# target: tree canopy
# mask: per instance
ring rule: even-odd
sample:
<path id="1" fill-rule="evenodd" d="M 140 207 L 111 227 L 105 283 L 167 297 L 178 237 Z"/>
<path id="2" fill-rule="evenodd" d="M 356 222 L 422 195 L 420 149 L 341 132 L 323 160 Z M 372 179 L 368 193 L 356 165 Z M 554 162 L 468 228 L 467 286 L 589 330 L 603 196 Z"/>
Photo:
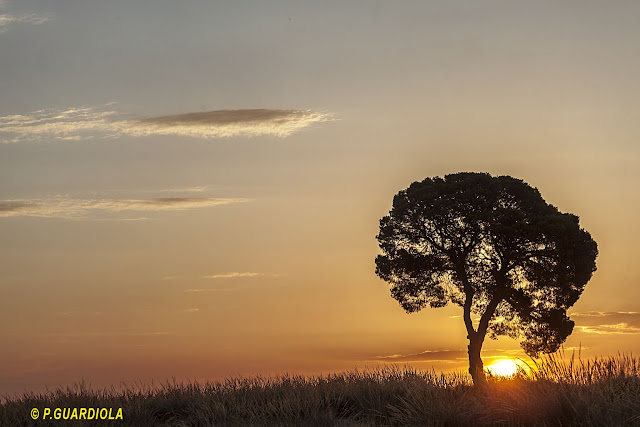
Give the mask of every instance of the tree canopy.
<path id="1" fill-rule="evenodd" d="M 531 356 L 556 351 L 572 332 L 575 323 L 567 317 L 567 309 L 577 301 L 596 268 L 597 245 L 588 232 L 581 228 L 576 215 L 561 212 L 543 199 L 538 190 L 521 180 L 508 176 L 492 176 L 486 173 L 457 173 L 415 182 L 394 197 L 391 212 L 380 220 L 380 231 L 377 237 L 382 253 L 376 259 L 376 274 L 391 285 L 391 294 L 407 312 L 415 312 L 427 306 L 435 308 L 453 303 L 463 307 L 463 316 L 470 342 L 470 371 L 475 380 L 483 376 L 480 349 L 486 333 L 493 338 L 503 335 L 522 339 L 521 346 Z M 472 312 L 480 316 L 477 326 L 472 323 Z"/>

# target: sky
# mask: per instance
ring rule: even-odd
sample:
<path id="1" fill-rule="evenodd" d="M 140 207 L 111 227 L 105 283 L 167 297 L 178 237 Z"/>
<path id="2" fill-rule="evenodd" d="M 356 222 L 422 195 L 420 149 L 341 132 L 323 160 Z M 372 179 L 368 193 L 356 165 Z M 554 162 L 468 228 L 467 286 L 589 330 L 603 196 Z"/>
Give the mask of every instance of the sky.
<path id="1" fill-rule="evenodd" d="M 598 269 L 570 313 L 577 326 L 564 347 L 587 357 L 640 351 L 640 270 L 638 245 L 640 100 L 640 3 L 632 1 L 325 1 L 285 1 L 1 0 L 0 5 L 0 271 L 0 395 L 65 386 L 82 380 L 98 387 L 175 379 L 205 381 L 240 375 L 317 374 L 398 362 L 441 371 L 466 370 L 466 334 L 457 305 L 406 315 L 375 271 L 379 219 L 388 213 L 394 194 L 415 181 L 465 170 L 522 178 L 562 211 L 576 214 L 599 245 Z M 525 357 L 516 340 L 485 341 L 484 363 L 504 357 Z"/>

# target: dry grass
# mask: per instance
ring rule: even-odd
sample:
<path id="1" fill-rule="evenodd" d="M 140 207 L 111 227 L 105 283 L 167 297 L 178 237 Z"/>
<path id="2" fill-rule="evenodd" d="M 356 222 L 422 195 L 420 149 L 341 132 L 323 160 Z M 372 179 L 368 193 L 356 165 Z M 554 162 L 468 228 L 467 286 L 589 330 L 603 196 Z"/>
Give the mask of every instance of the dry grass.
<path id="1" fill-rule="evenodd" d="M 301 425 L 374 426 L 378 425 L 425 426 L 511 425 L 552 426 L 640 426 L 640 361 L 631 356 L 619 355 L 615 357 L 590 360 L 571 359 L 566 361 L 556 356 L 547 357 L 533 364 L 531 373 L 521 372 L 512 379 L 490 378 L 487 389 L 472 388 L 466 374 L 437 375 L 433 372 L 421 372 L 408 367 L 392 367 L 362 372 L 357 371 L 312 378 L 290 375 L 273 378 L 235 378 L 208 384 L 168 382 L 159 387 L 130 387 L 123 390 L 91 390 L 82 384 L 41 394 L 28 394 L 13 397 L 5 396 L 0 407 L 0 425 L 53 425 L 165 426 L 260 425 L 296 426 Z M 123 420 L 87 421 L 31 420 L 30 409 L 36 407 L 42 412 L 44 407 L 110 407 L 123 409 Z"/>

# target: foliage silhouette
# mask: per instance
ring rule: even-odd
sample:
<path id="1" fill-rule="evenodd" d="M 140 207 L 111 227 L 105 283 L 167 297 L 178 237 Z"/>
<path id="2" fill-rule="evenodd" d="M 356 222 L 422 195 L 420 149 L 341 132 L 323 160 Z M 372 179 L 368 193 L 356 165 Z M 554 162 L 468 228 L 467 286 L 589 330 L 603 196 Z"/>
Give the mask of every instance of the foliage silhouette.
<path id="1" fill-rule="evenodd" d="M 427 306 L 438 308 L 451 302 L 463 307 L 463 317 L 468 335 L 469 372 L 475 384 L 482 384 L 486 381 L 480 352 L 486 335 L 492 338 L 502 335 L 523 339 L 521 345 L 529 356 L 556 351 L 572 332 L 575 323 L 567 317 L 567 309 L 576 302 L 596 269 L 597 245 L 588 232 L 580 228 L 578 216 L 559 212 L 557 208 L 545 202 L 537 189 L 518 179 L 508 176 L 492 176 L 486 173 L 457 173 L 413 183 L 394 197 L 392 210 L 380 222 L 380 231 L 377 237 L 382 253 L 376 259 L 376 274 L 391 285 L 391 294 L 407 312 L 416 312 Z M 472 313 L 480 316 L 476 326 L 472 319 Z"/>

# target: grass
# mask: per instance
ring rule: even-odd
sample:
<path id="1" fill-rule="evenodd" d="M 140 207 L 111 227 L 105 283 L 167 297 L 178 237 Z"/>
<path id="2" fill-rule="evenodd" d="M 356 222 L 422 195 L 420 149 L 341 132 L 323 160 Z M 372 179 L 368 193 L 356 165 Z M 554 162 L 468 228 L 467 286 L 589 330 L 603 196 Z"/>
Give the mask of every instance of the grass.
<path id="1" fill-rule="evenodd" d="M 355 371 L 319 377 L 284 375 L 277 378 L 236 378 L 206 384 L 169 382 L 157 387 L 131 387 L 121 390 L 93 390 L 82 384 L 41 394 L 26 394 L 14 397 L 4 396 L 0 408 L 0 425 L 16 426 L 75 425 L 144 426 L 274 425 L 279 426 L 315 425 L 320 426 L 459 426 L 479 425 L 522 426 L 640 426 L 640 359 L 625 355 L 589 360 L 573 359 L 566 360 L 552 355 L 534 363 L 530 372 L 522 371 L 509 379 L 490 377 L 486 389 L 473 388 L 466 373 L 440 374 L 418 371 L 410 367 L 389 367 L 366 371 Z M 116 420 L 32 420 L 29 414 L 34 407 L 42 412 L 44 408 L 90 407 L 101 408 L 122 408 L 123 418 Z"/>

